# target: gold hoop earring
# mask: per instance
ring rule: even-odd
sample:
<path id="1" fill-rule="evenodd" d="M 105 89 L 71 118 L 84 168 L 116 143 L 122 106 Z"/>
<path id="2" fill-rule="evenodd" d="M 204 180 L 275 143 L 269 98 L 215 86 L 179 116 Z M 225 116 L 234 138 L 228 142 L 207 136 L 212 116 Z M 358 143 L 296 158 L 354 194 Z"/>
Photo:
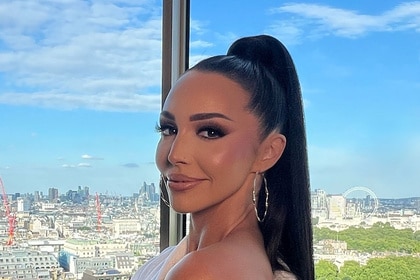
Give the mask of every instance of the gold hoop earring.
<path id="1" fill-rule="evenodd" d="M 166 206 L 170 208 L 170 204 L 167 199 L 165 199 L 163 192 L 163 185 L 167 191 L 166 184 L 166 182 L 163 175 L 162 174 L 160 175 L 161 179 L 159 184 L 160 190 L 160 199 L 163 201 Z"/>
<path id="2" fill-rule="evenodd" d="M 262 173 L 256 172 L 255 177 L 253 183 L 253 188 L 252 199 L 257 219 L 260 223 L 264 222 L 265 219 L 267 214 L 269 204 L 268 200 L 269 196 L 268 186 L 267 185 L 267 181 L 265 177 L 264 173 Z M 259 174 L 261 175 L 263 180 L 265 192 L 265 210 L 262 218 L 260 218 L 258 211 L 256 195 L 256 182 L 257 177 Z"/>

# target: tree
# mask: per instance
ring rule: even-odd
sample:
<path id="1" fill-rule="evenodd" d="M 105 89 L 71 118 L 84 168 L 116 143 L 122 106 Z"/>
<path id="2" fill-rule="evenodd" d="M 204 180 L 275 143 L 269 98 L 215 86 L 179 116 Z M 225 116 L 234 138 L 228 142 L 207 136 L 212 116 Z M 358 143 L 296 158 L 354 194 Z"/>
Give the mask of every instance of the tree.
<path id="1" fill-rule="evenodd" d="M 339 275 L 340 278 L 344 280 L 345 278 L 348 279 L 354 279 L 351 277 L 357 276 L 361 269 L 361 265 L 356 261 L 345 261 L 343 266 L 340 270 L 338 275 Z"/>
<path id="2" fill-rule="evenodd" d="M 316 279 L 323 280 L 329 280 L 336 279 L 338 271 L 338 269 L 336 265 L 329 261 L 325 260 L 321 260 L 316 264 L 315 269 L 315 275 Z"/>

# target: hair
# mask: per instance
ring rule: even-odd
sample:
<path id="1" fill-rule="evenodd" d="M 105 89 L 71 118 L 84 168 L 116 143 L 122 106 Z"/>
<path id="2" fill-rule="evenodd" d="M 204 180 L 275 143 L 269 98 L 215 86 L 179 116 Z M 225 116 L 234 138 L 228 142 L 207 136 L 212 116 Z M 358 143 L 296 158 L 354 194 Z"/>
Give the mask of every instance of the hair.
<path id="1" fill-rule="evenodd" d="M 190 69 L 205 72 L 213 72 L 221 74 L 241 85 L 250 95 L 250 100 L 247 108 L 256 115 L 260 123 L 262 140 L 271 132 L 277 131 L 286 137 L 287 143 L 281 158 L 270 169 L 265 172 L 269 191 L 269 206 L 266 217 L 260 224 L 260 229 L 264 238 L 264 243 L 273 271 L 284 270 L 292 272 L 300 279 L 314 279 L 314 270 L 312 244 L 312 232 L 310 206 L 309 175 L 307 159 L 306 138 L 301 91 L 295 67 L 291 57 L 285 46 L 279 40 L 267 35 L 240 38 L 232 44 L 226 55 L 210 57 L 200 62 Z M 265 192 L 259 192 L 258 213 L 265 213 Z"/>

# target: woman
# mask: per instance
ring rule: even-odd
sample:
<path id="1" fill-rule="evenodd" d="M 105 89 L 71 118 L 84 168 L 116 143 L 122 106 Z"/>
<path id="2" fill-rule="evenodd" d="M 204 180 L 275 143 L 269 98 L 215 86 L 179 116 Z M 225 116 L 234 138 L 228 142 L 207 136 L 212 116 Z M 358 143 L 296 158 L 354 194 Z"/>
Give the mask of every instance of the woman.
<path id="1" fill-rule="evenodd" d="M 156 161 L 169 197 L 170 206 L 179 213 L 191 213 L 190 233 L 176 246 L 167 249 L 140 269 L 132 279 L 164 279 L 168 280 L 209 279 L 313 279 L 312 234 L 310 219 L 309 184 L 305 133 L 300 88 L 293 62 L 286 48 L 273 37 L 263 35 L 239 39 L 233 44 L 226 55 L 211 57 L 200 62 L 185 73 L 171 90 L 164 104 L 158 129 L 161 135 L 156 154 Z"/>

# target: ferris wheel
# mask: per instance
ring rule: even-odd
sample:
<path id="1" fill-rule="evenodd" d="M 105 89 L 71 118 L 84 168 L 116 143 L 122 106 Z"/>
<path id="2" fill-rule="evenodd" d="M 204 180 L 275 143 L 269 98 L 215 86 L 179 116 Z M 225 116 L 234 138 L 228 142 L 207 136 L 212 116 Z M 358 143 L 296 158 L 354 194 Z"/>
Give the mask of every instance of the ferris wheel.
<path id="1" fill-rule="evenodd" d="M 368 193 L 371 197 L 372 200 L 373 198 L 373 204 L 372 211 L 371 211 L 365 216 L 366 220 L 368 218 L 377 212 L 379 205 L 379 201 L 375 193 L 370 189 L 366 187 L 353 187 L 342 193 L 343 197 L 347 199 L 348 195 L 354 192 L 358 191 L 362 191 Z"/>

